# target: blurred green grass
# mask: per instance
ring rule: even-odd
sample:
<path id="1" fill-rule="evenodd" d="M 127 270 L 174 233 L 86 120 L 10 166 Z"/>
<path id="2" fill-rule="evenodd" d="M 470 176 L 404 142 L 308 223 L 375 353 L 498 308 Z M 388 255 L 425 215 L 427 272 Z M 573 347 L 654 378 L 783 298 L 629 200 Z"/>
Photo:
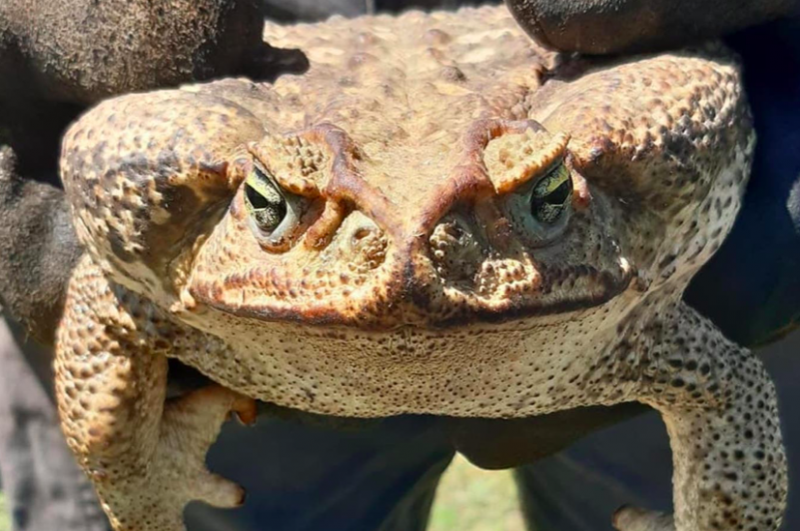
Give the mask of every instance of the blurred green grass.
<path id="1" fill-rule="evenodd" d="M 520 511 L 514 482 L 510 471 L 492 472 L 481 470 L 471 465 L 462 456 L 457 456 L 443 477 L 438 489 L 433 509 L 429 531 L 525 531 L 524 523 Z M 0 531 L 10 531 L 11 527 L 3 493 L 0 491 Z"/>
<path id="2" fill-rule="evenodd" d="M 5 506 L 5 499 L 3 494 L 0 490 L 0 531 L 10 531 L 11 528 L 10 521 L 7 510 Z"/>
<path id="3" fill-rule="evenodd" d="M 524 531 L 525 528 L 519 505 L 516 488 L 511 471 L 485 471 L 474 466 L 458 454 L 440 482 L 434 503 L 429 531 Z"/>

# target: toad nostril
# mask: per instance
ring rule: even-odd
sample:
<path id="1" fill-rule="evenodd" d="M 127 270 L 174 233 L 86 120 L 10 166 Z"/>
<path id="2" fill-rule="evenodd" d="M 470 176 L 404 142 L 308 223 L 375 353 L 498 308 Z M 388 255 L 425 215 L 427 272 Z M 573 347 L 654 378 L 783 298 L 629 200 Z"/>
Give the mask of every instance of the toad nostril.
<path id="1" fill-rule="evenodd" d="M 352 237 L 352 244 L 357 245 L 359 241 L 363 240 L 375 234 L 375 229 L 371 228 L 364 227 L 357 229 L 354 233 Z"/>
<path id="2" fill-rule="evenodd" d="M 438 224 L 431 234 L 429 241 L 432 258 L 438 272 L 442 277 L 457 281 L 472 281 L 482 258 L 482 248 L 474 233 L 469 227 L 466 221 L 460 217 L 451 215 Z"/>
<path id="3" fill-rule="evenodd" d="M 357 270 L 370 270 L 379 267 L 385 260 L 388 243 L 384 233 L 377 226 L 361 226 L 354 230 L 350 239 L 350 246 L 352 254 L 352 261 L 353 267 Z"/>

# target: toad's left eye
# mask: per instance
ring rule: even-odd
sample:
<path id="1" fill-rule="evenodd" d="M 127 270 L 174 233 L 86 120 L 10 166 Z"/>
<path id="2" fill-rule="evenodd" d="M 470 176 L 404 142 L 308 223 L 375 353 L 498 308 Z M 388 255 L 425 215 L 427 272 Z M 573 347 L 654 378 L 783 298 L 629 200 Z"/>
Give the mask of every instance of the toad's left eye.
<path id="1" fill-rule="evenodd" d="M 541 223 L 547 225 L 554 225 L 562 216 L 566 212 L 572 196 L 573 188 L 571 176 L 566 166 L 562 163 L 555 168 L 537 182 L 531 191 L 530 202 L 531 214 Z"/>

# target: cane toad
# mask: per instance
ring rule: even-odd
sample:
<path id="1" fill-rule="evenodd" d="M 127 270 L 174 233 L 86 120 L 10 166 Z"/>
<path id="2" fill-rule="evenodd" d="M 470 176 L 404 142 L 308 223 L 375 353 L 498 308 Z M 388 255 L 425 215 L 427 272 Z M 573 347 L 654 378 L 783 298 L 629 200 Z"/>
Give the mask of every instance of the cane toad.
<path id="1" fill-rule="evenodd" d="M 713 325 L 679 300 L 688 280 L 716 250 L 733 224 L 747 178 L 754 137 L 735 59 L 718 45 L 582 68 L 558 68 L 566 60 L 528 40 L 502 7 L 457 12 L 333 20 L 323 24 L 266 27 L 266 40 L 276 46 L 306 50 L 312 67 L 302 76 L 284 76 L 271 85 L 237 79 L 117 98 L 100 104 L 70 128 L 63 142 L 61 169 L 77 233 L 87 250 L 71 280 L 57 346 L 57 392 L 63 428 L 73 451 L 93 481 L 116 531 L 179 531 L 184 504 L 195 499 L 227 508 L 242 503 L 241 488 L 205 470 L 204 455 L 230 412 L 252 421 L 255 399 L 316 413 L 373 418 L 408 413 L 501 418 L 533 416 L 583 406 L 639 401 L 660 411 L 669 430 L 675 458 L 675 516 L 628 509 L 615 515 L 621 531 L 777 530 L 786 501 L 786 471 L 773 384 L 755 356 L 726 340 Z M 170 402 L 165 395 L 168 357 L 176 357 L 219 384 Z"/>

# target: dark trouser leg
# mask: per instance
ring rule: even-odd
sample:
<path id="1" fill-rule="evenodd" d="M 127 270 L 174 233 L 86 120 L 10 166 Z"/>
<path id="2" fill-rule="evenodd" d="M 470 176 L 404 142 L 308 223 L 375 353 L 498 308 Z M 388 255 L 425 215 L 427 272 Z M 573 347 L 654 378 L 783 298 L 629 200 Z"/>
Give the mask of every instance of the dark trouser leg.
<path id="1" fill-rule="evenodd" d="M 392 418 L 357 430 L 338 429 L 305 425 L 296 422 L 260 417 L 255 427 L 245 428 L 229 423 L 209 453 L 209 468 L 244 486 L 248 494 L 246 504 L 236 511 L 216 510 L 201 504 L 191 504 L 185 513 L 188 531 L 259 531 L 267 528 L 271 531 L 423 531 L 426 526 L 436 486 L 453 455 L 440 428 L 431 419 L 419 417 Z"/>

